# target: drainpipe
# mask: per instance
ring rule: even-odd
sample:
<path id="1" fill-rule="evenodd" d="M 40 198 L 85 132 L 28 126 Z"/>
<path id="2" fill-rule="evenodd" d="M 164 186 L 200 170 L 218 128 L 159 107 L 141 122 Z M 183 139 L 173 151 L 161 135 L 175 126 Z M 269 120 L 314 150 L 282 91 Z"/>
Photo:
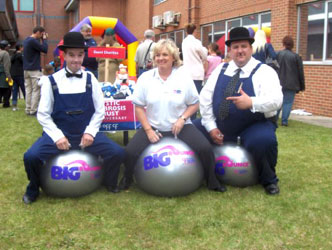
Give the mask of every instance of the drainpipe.
<path id="1" fill-rule="evenodd" d="M 36 18 L 36 22 L 37 26 L 41 26 L 41 22 L 40 11 L 40 0 L 37 0 L 37 9 Z"/>
<path id="2" fill-rule="evenodd" d="M 191 23 L 191 10 L 192 6 L 191 8 L 192 4 L 191 0 L 189 0 L 188 3 L 188 23 Z"/>

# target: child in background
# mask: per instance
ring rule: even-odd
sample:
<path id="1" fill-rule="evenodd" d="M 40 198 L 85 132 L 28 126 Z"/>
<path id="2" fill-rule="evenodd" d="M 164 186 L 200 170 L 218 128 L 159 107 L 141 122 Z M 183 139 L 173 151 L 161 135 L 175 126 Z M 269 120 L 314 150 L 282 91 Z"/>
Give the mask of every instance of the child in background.
<path id="1" fill-rule="evenodd" d="M 59 71 L 61 68 L 61 62 L 60 57 L 56 56 L 53 61 L 52 60 L 49 64 L 53 67 L 54 71 L 55 72 Z"/>
<path id="2" fill-rule="evenodd" d="M 46 64 L 43 70 L 43 75 L 47 76 L 53 74 L 55 71 L 53 66 L 49 64 Z"/>
<path id="3" fill-rule="evenodd" d="M 41 79 L 44 77 L 48 77 L 48 76 L 53 74 L 54 72 L 54 67 L 52 65 L 48 64 L 46 64 L 43 70 L 43 76 L 39 79 L 38 84 L 38 85 L 41 89 L 41 84 L 42 86 L 41 81 L 42 83 Z"/>
<path id="4" fill-rule="evenodd" d="M 205 83 L 209 77 L 214 69 L 222 62 L 221 54 L 219 50 L 219 47 L 217 43 L 212 43 L 208 45 L 208 55 L 207 60 L 204 65 L 205 69 Z"/>

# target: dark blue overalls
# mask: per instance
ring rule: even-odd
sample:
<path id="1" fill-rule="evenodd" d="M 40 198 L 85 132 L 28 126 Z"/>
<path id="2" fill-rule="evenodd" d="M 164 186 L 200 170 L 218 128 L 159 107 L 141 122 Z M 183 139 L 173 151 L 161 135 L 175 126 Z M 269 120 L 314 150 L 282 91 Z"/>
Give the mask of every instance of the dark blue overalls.
<path id="1" fill-rule="evenodd" d="M 263 113 L 254 113 L 249 110 L 239 110 L 231 101 L 228 117 L 221 121 L 219 118 L 219 107 L 227 85 L 230 81 L 231 77 L 224 74 L 229 64 L 225 63 L 219 75 L 214 92 L 213 99 L 213 112 L 216 118 L 217 127 L 224 134 L 224 142 L 236 142 L 238 136 L 241 136 L 241 145 L 251 153 L 258 168 L 259 174 L 259 180 L 262 185 L 265 185 L 279 182 L 275 173 L 275 167 L 277 163 L 277 141 L 275 133 L 276 127 L 275 123 L 266 119 Z M 258 64 L 253 70 L 248 78 L 240 78 L 235 89 L 238 90 L 241 82 L 242 82 L 242 90 L 249 96 L 255 96 L 252 80 L 252 76 L 262 64 Z M 202 125 L 200 120 L 195 120 L 194 123 L 205 135 L 209 139 L 211 143 L 213 143 L 208 133 Z"/>
<path id="2" fill-rule="evenodd" d="M 86 90 L 84 93 L 69 94 L 60 94 L 56 83 L 52 75 L 49 77 L 53 90 L 54 100 L 53 111 L 51 115 L 54 122 L 57 126 L 64 134 L 71 144 L 71 149 L 80 149 L 79 145 L 84 132 L 89 123 L 95 111 L 92 96 L 92 86 L 90 73 L 87 73 Z M 39 177 L 40 168 L 43 166 L 43 162 L 47 161 L 51 157 L 61 152 L 51 138 L 44 132 L 41 136 L 24 155 L 24 164 L 27 175 L 30 182 L 27 187 L 26 194 L 35 199 L 39 194 L 39 188 L 40 184 Z M 95 137 L 92 145 L 83 149 L 86 151 L 97 156 L 101 156 L 104 161 L 103 167 L 105 172 L 104 181 L 104 186 L 116 186 L 119 172 L 120 166 L 124 159 L 124 150 L 118 145 L 108 138 L 104 133 L 98 132 Z"/>

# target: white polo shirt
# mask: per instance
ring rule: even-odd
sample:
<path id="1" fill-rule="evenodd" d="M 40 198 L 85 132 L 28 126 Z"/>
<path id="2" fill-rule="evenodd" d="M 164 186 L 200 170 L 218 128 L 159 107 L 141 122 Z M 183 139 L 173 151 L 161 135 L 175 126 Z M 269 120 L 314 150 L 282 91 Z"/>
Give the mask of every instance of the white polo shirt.
<path id="1" fill-rule="evenodd" d="M 171 74 L 165 82 L 158 74 L 158 68 L 153 69 L 143 73 L 138 79 L 133 96 L 133 103 L 139 106 L 146 107 L 146 112 L 147 118 L 151 126 L 161 131 L 171 131 L 173 125 L 184 112 L 190 104 L 191 105 L 196 104 L 199 100 L 198 94 L 195 85 L 188 72 L 182 67 L 176 69 L 174 67 Z M 186 124 L 191 123 L 190 119 L 187 119 Z"/>

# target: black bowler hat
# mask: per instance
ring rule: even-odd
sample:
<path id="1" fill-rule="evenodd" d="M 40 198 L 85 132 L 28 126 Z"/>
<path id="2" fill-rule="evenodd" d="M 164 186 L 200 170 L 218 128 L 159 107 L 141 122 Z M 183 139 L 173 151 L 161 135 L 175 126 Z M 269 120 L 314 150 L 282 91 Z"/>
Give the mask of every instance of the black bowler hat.
<path id="1" fill-rule="evenodd" d="M 250 43 L 251 45 L 254 41 L 254 38 L 250 37 L 249 30 L 243 27 L 236 27 L 232 29 L 229 34 L 229 40 L 228 40 L 225 42 L 228 47 L 232 44 L 231 43 L 235 41 L 248 40 Z"/>
<path id="2" fill-rule="evenodd" d="M 64 35 L 63 42 L 63 44 L 58 46 L 58 47 L 60 50 L 64 50 L 68 48 L 81 48 L 86 49 L 89 47 L 85 45 L 85 41 L 83 35 L 79 32 L 68 32 L 68 33 Z"/>

